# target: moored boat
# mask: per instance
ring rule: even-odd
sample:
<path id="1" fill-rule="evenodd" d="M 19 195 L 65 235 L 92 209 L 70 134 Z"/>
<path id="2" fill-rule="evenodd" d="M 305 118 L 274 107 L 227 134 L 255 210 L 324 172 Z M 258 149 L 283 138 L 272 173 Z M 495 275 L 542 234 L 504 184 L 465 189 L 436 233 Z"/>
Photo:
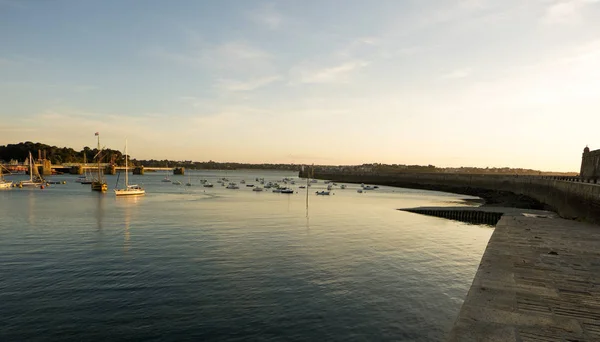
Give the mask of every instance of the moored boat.
<path id="1" fill-rule="evenodd" d="M 145 195 L 145 189 L 138 185 L 128 185 L 128 167 L 127 146 L 127 142 L 126 140 L 125 151 L 125 189 L 114 189 L 116 197 L 133 196 L 138 196 Z"/>

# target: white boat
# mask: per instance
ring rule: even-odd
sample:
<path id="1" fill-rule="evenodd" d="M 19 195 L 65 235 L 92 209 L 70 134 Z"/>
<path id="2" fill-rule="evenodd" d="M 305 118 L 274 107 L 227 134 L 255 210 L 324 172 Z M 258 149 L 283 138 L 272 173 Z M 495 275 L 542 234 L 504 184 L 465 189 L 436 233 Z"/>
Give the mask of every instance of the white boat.
<path id="1" fill-rule="evenodd" d="M 239 187 L 236 183 L 232 182 L 231 183 L 230 182 L 226 188 L 229 189 L 239 189 Z"/>
<path id="2" fill-rule="evenodd" d="M 366 190 L 375 190 L 376 188 L 377 187 L 368 186 L 364 186 L 363 189 Z"/>
<path id="3" fill-rule="evenodd" d="M 207 182 L 203 184 L 203 188 L 204 187 L 212 188 L 213 186 L 214 185 L 208 182 Z"/>
<path id="4" fill-rule="evenodd" d="M 284 189 L 279 189 L 281 190 L 280 193 L 289 194 L 293 194 L 294 192 L 294 190 L 289 188 L 282 188 Z"/>
<path id="5" fill-rule="evenodd" d="M 162 182 L 171 182 L 171 179 L 169 177 L 169 172 L 167 169 L 166 174 L 164 179 L 162 179 Z M 168 169 L 168 164 L 167 167 Z"/>
<path id="6" fill-rule="evenodd" d="M 316 195 L 330 195 L 330 191 L 318 191 L 317 190 Z"/>
<path id="7" fill-rule="evenodd" d="M 11 181 L 6 181 L 3 176 L 2 167 L 0 164 L 0 189 L 10 189 L 12 186 L 13 182 Z"/>
<path id="8" fill-rule="evenodd" d="M 361 189 L 357 189 L 357 193 L 363 193 L 363 190 Z"/>
<path id="9" fill-rule="evenodd" d="M 145 189 L 138 185 L 128 185 L 128 169 L 127 146 L 127 142 L 126 140 L 125 149 L 125 189 L 114 189 L 116 197 L 134 196 L 138 196 L 145 195 Z"/>
<path id="10" fill-rule="evenodd" d="M 43 186 L 45 183 L 44 179 L 40 175 L 38 170 L 33 161 L 33 160 L 32 156 L 30 151 L 29 156 L 29 174 L 30 178 L 29 180 L 21 181 L 19 184 L 20 187 L 36 187 Z"/>
<path id="11" fill-rule="evenodd" d="M 252 191 L 259 192 L 263 191 L 263 188 L 261 187 L 254 187 L 252 190 Z"/>
<path id="12" fill-rule="evenodd" d="M 173 183 L 172 184 L 176 185 L 180 185 L 183 184 L 179 181 L 175 180 L 171 182 Z"/>

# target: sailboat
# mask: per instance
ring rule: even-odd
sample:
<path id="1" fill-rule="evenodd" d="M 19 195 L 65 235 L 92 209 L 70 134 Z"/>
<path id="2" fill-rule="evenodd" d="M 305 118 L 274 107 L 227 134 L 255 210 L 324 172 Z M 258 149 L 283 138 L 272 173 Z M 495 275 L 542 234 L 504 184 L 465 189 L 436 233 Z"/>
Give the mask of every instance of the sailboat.
<path id="1" fill-rule="evenodd" d="M 18 184 L 21 186 L 28 187 L 36 187 L 40 186 L 44 184 L 44 180 L 39 173 L 38 169 L 35 165 L 30 151 L 29 154 L 29 171 L 30 179 L 28 180 L 22 181 Z"/>
<path id="2" fill-rule="evenodd" d="M 76 182 L 82 184 L 91 184 L 92 182 L 91 178 L 89 177 L 87 167 L 84 171 L 84 174 L 78 177 L 75 181 Z M 84 162 L 83 160 L 84 167 L 87 166 L 86 154 L 84 151 Z"/>
<path id="3" fill-rule="evenodd" d="M 106 182 L 103 176 L 103 171 L 102 171 L 100 163 L 101 159 L 101 150 L 99 138 L 99 134 L 97 131 L 94 135 L 98 136 L 98 146 L 97 151 L 98 149 L 97 155 L 95 156 L 97 159 L 97 166 L 98 168 L 97 173 L 97 177 L 92 181 L 91 185 L 91 189 L 94 191 L 99 191 L 104 192 L 108 190 L 108 187 Z"/>
<path id="4" fill-rule="evenodd" d="M 6 181 L 3 176 L 3 171 L 2 173 L 3 166 L 0 165 L 0 189 L 9 189 L 12 185 L 13 182 L 11 181 Z"/>
<path id="5" fill-rule="evenodd" d="M 145 195 L 145 190 L 141 186 L 137 185 L 128 185 L 128 165 L 127 144 L 126 140 L 125 149 L 125 189 L 114 189 L 116 197 L 125 196 L 136 196 Z"/>
<path id="6" fill-rule="evenodd" d="M 166 175 L 164 179 L 162 179 L 162 182 L 171 182 L 171 180 L 169 178 L 169 172 L 170 171 L 166 170 Z M 168 169 L 168 165 L 167 163 L 167 167 Z"/>
<path id="7" fill-rule="evenodd" d="M 188 179 L 188 183 L 187 181 L 186 186 L 192 186 L 191 179 L 191 174 Z"/>

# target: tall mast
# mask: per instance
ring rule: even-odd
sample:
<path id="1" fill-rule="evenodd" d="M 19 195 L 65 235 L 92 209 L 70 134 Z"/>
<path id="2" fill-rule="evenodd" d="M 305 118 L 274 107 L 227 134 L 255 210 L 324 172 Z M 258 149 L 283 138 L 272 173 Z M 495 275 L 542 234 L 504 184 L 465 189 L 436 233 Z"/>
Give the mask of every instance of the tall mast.
<path id="1" fill-rule="evenodd" d="M 128 185 L 128 164 L 127 147 L 127 140 L 126 138 L 125 151 L 125 177 L 126 189 Z"/>
<path id="2" fill-rule="evenodd" d="M 97 138 L 98 144 L 98 148 L 97 146 L 98 153 L 97 160 L 98 172 L 98 182 L 101 182 L 102 180 L 100 166 L 100 161 L 101 155 L 100 150 L 99 133 L 97 133 L 98 139 Z"/>
<path id="3" fill-rule="evenodd" d="M 33 164 L 34 166 L 32 159 L 32 155 L 30 151 L 29 154 L 29 167 L 30 181 L 33 181 Z"/>

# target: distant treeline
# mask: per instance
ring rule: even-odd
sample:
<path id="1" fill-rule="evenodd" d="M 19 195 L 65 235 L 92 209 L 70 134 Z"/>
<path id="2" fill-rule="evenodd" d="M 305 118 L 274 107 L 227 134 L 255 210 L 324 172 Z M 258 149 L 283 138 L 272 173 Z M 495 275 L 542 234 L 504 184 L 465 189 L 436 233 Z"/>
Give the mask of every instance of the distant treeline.
<path id="1" fill-rule="evenodd" d="M 72 148 L 52 146 L 41 143 L 35 143 L 28 141 L 16 144 L 0 145 L 0 160 L 6 162 L 15 161 L 22 162 L 26 160 L 31 152 L 33 158 L 38 160 L 38 152 L 40 150 L 43 158 L 45 152 L 45 157 L 50 160 L 52 164 L 75 163 L 82 163 L 85 155 L 86 162 L 91 163 L 95 162 L 94 157 L 98 152 L 97 148 L 84 147 L 81 151 L 76 151 Z M 102 162 L 109 162 L 113 161 L 119 165 L 124 163 L 123 155 L 120 151 L 108 149 L 104 149 L 102 153 Z"/>
<path id="2" fill-rule="evenodd" d="M 476 174 L 546 175 L 553 175 L 576 176 L 577 172 L 545 172 L 531 169 L 513 168 L 480 168 L 474 167 L 442 168 L 431 165 L 415 165 L 393 164 L 371 163 L 372 164 L 334 166 L 328 165 L 315 165 L 310 167 L 319 172 L 360 173 L 390 174 L 397 173 L 443 173 Z M 86 147 L 80 151 L 65 147 L 61 148 L 40 143 L 25 142 L 17 144 L 9 144 L 5 146 L 0 146 L 0 161 L 8 162 L 15 160 L 22 162 L 28 157 L 30 150 L 35 160 L 38 158 L 38 150 L 45 152 L 47 157 L 53 164 L 72 163 L 82 163 L 85 155 L 88 162 L 94 162 L 93 158 L 99 150 Z M 303 165 L 295 164 L 251 164 L 245 163 L 208 161 L 204 162 L 188 161 L 156 160 L 140 160 L 132 159 L 130 164 L 151 167 L 182 167 L 190 169 L 226 170 L 247 169 L 257 169 L 299 171 Z M 119 165 L 124 165 L 124 157 L 120 151 L 104 149 L 102 162 L 113 162 Z"/>
<path id="3" fill-rule="evenodd" d="M 500 168 L 485 168 L 471 167 L 443 168 L 432 165 L 425 166 L 421 165 L 387 164 L 374 163 L 352 166 L 315 166 L 315 171 L 323 172 L 344 173 L 382 174 L 405 173 L 442 173 L 465 174 L 495 174 L 518 175 L 550 175 L 573 176 L 578 174 L 575 172 L 552 172 L 529 169 L 504 167 Z"/>
<path id="4" fill-rule="evenodd" d="M 266 163 L 262 164 L 253 164 L 229 162 L 221 162 L 209 161 L 205 162 L 183 161 L 157 160 L 134 160 L 132 161 L 137 165 L 143 165 L 147 167 L 182 167 L 190 169 L 226 170 L 247 169 L 278 170 L 300 171 L 301 166 L 296 164 L 270 164 Z"/>

